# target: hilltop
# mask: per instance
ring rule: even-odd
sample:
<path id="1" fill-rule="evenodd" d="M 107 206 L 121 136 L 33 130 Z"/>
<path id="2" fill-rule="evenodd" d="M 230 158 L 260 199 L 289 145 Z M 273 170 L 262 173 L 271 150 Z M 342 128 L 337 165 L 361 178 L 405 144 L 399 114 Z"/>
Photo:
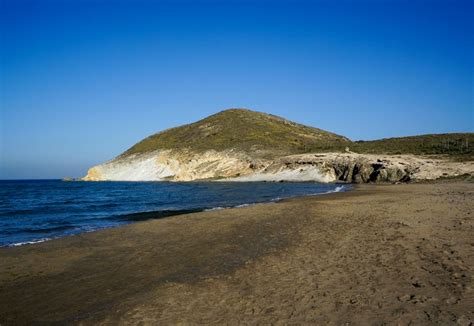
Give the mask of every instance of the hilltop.
<path id="1" fill-rule="evenodd" d="M 341 181 L 361 183 L 368 182 L 391 182 L 433 179 L 464 174 L 474 174 L 474 133 L 427 135 L 367 141 L 353 141 L 344 136 L 320 129 L 296 123 L 274 115 L 243 109 L 228 109 L 193 123 L 162 131 L 148 137 L 139 142 L 111 161 L 91 168 L 84 180 L 132 180 L 136 181 L 165 180 L 180 181 L 225 179 L 231 181 L 279 181 L 283 180 L 328 182 Z"/>
<path id="2" fill-rule="evenodd" d="M 121 155 L 126 156 L 133 154 L 150 152 L 159 149 L 182 149 L 186 148 L 195 151 L 215 150 L 219 151 L 231 149 L 269 156 L 336 150 L 342 150 L 351 142 L 348 138 L 320 129 L 299 124 L 274 115 L 254 111 L 246 109 L 228 109 L 196 122 L 160 132 L 146 138 L 133 146 Z"/>

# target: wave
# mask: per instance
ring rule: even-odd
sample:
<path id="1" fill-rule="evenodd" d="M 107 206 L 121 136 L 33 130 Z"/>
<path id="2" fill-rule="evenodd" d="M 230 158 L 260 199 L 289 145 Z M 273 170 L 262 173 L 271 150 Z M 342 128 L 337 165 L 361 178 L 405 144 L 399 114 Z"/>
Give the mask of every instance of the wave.
<path id="1" fill-rule="evenodd" d="M 312 193 L 305 195 L 303 195 L 299 196 L 299 195 L 291 197 L 277 197 L 273 199 L 272 198 L 272 202 L 277 202 L 282 200 L 291 198 L 298 197 L 315 196 L 328 194 L 341 192 L 345 191 L 350 190 L 351 187 L 346 185 L 339 185 L 341 186 L 336 186 L 334 189 L 323 192 Z"/>
<path id="2" fill-rule="evenodd" d="M 330 190 L 324 193 L 324 194 L 331 193 L 335 193 L 339 192 L 344 191 L 347 187 L 343 185 L 339 186 L 337 186 L 334 190 Z"/>
<path id="3" fill-rule="evenodd" d="M 8 243 L 7 247 L 14 247 L 26 245 L 33 244 L 41 243 L 50 240 L 54 239 L 52 238 L 42 238 L 40 239 L 28 241 L 15 243 L 9 244 Z"/>
<path id="4" fill-rule="evenodd" d="M 203 211 L 212 211 L 225 209 L 234 208 L 241 208 L 246 207 L 257 204 L 259 203 L 243 203 L 245 204 L 241 204 L 233 206 L 223 206 L 225 207 L 219 206 L 211 208 L 204 209 Z M 272 200 L 268 202 L 272 202 L 274 200 Z M 264 202 L 258 202 L 261 203 L 266 203 Z"/>
<path id="5" fill-rule="evenodd" d="M 202 210 L 205 211 L 212 211 L 225 209 L 229 208 L 233 208 L 231 207 L 226 207 L 216 206 L 218 207 L 209 208 Z"/>
<path id="6" fill-rule="evenodd" d="M 240 208 L 250 206 L 256 204 L 254 203 L 246 203 L 248 204 L 244 204 L 236 205 L 235 208 Z"/>
<path id="7" fill-rule="evenodd" d="M 309 196 L 313 196 L 329 194 L 334 193 L 343 192 L 349 190 L 350 190 L 350 186 L 340 185 L 342 186 L 336 186 L 334 189 L 326 191 L 326 192 L 317 193 L 309 194 Z"/>

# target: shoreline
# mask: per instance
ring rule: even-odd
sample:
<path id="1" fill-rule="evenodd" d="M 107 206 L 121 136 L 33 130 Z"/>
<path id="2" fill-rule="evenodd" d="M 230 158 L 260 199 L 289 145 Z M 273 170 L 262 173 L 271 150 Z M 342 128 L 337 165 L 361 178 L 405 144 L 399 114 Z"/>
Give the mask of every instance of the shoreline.
<path id="1" fill-rule="evenodd" d="M 271 203 L 290 198 L 296 198 L 300 197 L 324 195 L 334 193 L 350 191 L 355 185 L 338 183 L 334 183 L 335 189 L 324 192 L 316 193 L 309 193 L 305 195 L 296 195 L 282 198 L 278 197 L 273 198 L 266 201 L 244 203 L 231 206 L 202 207 L 177 209 L 173 210 L 166 209 L 162 210 L 139 211 L 137 212 L 111 215 L 102 219 L 105 220 L 124 220 L 123 224 L 113 226 L 101 227 L 76 233 L 49 237 L 47 236 L 41 238 L 20 242 L 3 245 L 0 245 L 0 248 L 7 248 L 18 247 L 28 245 L 32 245 L 45 242 L 86 233 L 97 232 L 105 229 L 121 227 L 134 223 L 150 220 L 155 220 L 175 216 L 201 212 L 233 208 L 238 208 L 250 206 L 263 203 Z"/>
<path id="2" fill-rule="evenodd" d="M 318 323 L 369 322 L 460 323 L 474 319 L 473 307 L 472 257 L 474 183 L 450 182 L 439 184 L 359 185 L 346 192 L 284 199 L 276 203 L 265 203 L 244 207 L 201 212 L 148 221 L 57 239 L 30 246 L 0 248 L 0 258 L 3 266 L 0 272 L 0 323 L 105 323 L 224 323 L 251 322 Z"/>

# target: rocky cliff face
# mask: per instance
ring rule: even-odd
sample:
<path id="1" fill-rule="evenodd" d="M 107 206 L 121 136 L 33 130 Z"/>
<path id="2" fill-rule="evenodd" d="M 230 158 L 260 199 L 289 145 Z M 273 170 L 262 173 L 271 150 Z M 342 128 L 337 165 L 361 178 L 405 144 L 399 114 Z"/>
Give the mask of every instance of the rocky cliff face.
<path id="1" fill-rule="evenodd" d="M 186 150 L 165 150 L 142 154 L 138 154 L 118 158 L 90 169 L 84 180 L 89 181 L 111 180 L 132 181 L 183 181 L 206 180 L 245 181 L 303 181 L 334 182 L 339 181 L 355 183 L 361 183 L 406 182 L 412 180 L 426 180 L 449 176 L 455 176 L 465 174 L 474 174 L 474 162 L 454 162 L 446 160 L 425 158 L 411 155 L 398 155 L 394 156 L 347 153 L 333 153 L 292 155 L 274 159 L 252 158 L 248 154 L 231 150 L 218 152 L 212 150 L 201 153 L 196 153 Z"/>
<path id="2" fill-rule="evenodd" d="M 238 153 L 231 151 L 216 152 L 212 150 L 201 153 L 196 153 L 185 150 L 163 150 L 144 154 L 136 154 L 124 157 L 120 157 L 100 165 L 91 168 L 84 180 L 88 181 L 111 180 L 136 181 L 187 181 L 207 179 L 216 179 L 239 176 L 241 174 L 250 174 L 256 166 L 264 165 L 263 161 L 256 161 L 252 159 L 244 153 Z"/>

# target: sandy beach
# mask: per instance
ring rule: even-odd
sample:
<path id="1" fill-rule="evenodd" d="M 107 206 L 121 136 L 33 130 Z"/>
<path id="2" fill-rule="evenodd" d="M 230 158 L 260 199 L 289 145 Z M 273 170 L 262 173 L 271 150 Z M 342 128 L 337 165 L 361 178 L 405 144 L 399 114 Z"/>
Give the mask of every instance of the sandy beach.
<path id="1" fill-rule="evenodd" d="M 347 193 L 290 199 L 280 202 L 176 216 L 20 247 L 0 249 L 0 325 L 41 323 L 126 324 L 205 324 L 347 324 L 451 324 L 468 325 L 474 321 L 474 183 L 451 182 L 430 184 L 362 185 Z"/>

